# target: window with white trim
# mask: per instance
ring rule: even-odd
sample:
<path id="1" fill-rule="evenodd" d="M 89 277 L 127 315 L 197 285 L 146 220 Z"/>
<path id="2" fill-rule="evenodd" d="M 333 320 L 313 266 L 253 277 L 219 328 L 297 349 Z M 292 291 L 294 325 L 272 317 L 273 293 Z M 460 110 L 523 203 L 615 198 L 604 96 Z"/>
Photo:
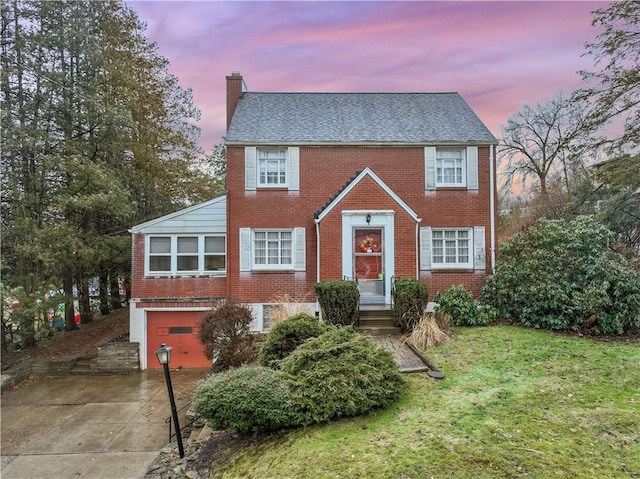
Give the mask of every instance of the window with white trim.
<path id="1" fill-rule="evenodd" d="M 425 190 L 430 191 L 448 187 L 465 188 L 468 190 L 478 190 L 479 185 L 478 170 L 478 146 L 457 147 L 453 146 L 441 147 L 428 146 L 424 148 L 425 172 Z"/>
<path id="2" fill-rule="evenodd" d="M 284 149 L 257 149 L 258 161 L 258 187 L 286 187 L 288 184 L 288 178 L 287 151 Z"/>
<path id="3" fill-rule="evenodd" d="M 269 268 L 278 267 L 293 268 L 293 230 L 278 231 L 270 230 L 253 230 L 253 264 L 255 268 L 265 267 Z"/>
<path id="4" fill-rule="evenodd" d="M 432 258 L 432 267 L 472 267 L 473 257 L 471 231 L 470 229 L 433 229 L 431 233 L 432 247 L 431 246 Z"/>
<path id="5" fill-rule="evenodd" d="M 466 157 L 464 148 L 436 148 L 436 186 L 466 186 Z"/>
<path id="6" fill-rule="evenodd" d="M 225 235 L 168 235 L 164 236 L 148 236 L 147 257 L 145 268 L 148 275 L 205 275 L 217 274 L 226 272 L 226 240 Z"/>
<path id="7" fill-rule="evenodd" d="M 241 273 L 256 270 L 306 271 L 306 228 L 298 227 L 282 229 L 253 229 L 244 227 L 239 229 L 239 265 Z"/>

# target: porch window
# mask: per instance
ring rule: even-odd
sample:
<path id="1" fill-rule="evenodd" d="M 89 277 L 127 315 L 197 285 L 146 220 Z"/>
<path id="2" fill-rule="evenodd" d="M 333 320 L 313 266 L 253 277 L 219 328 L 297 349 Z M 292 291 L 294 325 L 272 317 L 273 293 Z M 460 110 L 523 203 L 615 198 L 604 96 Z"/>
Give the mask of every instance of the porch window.
<path id="1" fill-rule="evenodd" d="M 146 275 L 202 275 L 216 273 L 224 273 L 226 269 L 226 240 L 224 235 L 168 235 L 164 236 L 148 236 L 146 264 Z"/>
<path id="2" fill-rule="evenodd" d="M 171 272 L 171 237 L 152 237 L 149 241 L 148 270 L 155 272 Z"/>

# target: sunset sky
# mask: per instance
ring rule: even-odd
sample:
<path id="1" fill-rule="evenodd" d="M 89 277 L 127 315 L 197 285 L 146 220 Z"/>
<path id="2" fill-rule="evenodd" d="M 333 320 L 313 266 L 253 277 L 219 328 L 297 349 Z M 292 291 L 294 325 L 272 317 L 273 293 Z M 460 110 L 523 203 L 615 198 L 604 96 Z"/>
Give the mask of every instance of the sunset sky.
<path id="1" fill-rule="evenodd" d="M 594 40 L 598 31 L 591 24 L 593 9 L 607 6 L 608 2 L 506 2 L 502 1 L 442 2 L 308 2 L 128 1 L 147 26 L 146 36 L 157 43 L 159 53 L 171 62 L 170 70 L 185 88 L 192 88 L 195 105 L 202 111 L 200 144 L 207 152 L 222 141 L 225 131 L 225 76 L 234 71 L 241 72 L 250 91 L 407 92 L 457 91 L 464 97 L 497 138 L 501 136 L 501 125 L 524 105 L 547 101 L 559 90 L 569 93 L 582 85 L 578 70 L 594 70 L 593 58 L 584 56 L 586 42 Z"/>

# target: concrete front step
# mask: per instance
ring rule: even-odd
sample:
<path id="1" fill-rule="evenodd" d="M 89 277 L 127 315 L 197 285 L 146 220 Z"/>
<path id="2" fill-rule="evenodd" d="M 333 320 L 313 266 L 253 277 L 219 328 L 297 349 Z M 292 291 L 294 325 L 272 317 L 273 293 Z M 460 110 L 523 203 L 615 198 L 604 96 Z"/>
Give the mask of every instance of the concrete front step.
<path id="1" fill-rule="evenodd" d="M 396 327 L 390 326 L 370 327 L 356 326 L 355 330 L 359 332 L 373 336 L 399 335 L 400 335 L 400 329 Z"/>
<path id="2" fill-rule="evenodd" d="M 357 330 L 373 335 L 400 335 L 400 329 L 394 326 L 393 317 L 393 310 L 386 308 L 373 308 L 370 306 L 360 310 L 360 316 L 358 324 L 356 327 Z"/>

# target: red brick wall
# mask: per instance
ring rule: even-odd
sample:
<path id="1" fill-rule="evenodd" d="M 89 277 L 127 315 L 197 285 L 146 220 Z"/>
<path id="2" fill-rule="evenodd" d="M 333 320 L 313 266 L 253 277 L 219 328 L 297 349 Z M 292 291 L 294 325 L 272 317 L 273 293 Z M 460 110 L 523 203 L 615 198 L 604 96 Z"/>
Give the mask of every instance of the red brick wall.
<path id="1" fill-rule="evenodd" d="M 287 292 L 300 297 L 313 294 L 313 286 L 316 280 L 316 236 L 313 215 L 325 206 L 358 172 L 368 167 L 422 218 L 420 226 L 447 227 L 485 226 L 487 258 L 490 249 L 489 176 L 489 147 L 479 147 L 479 190 L 455 189 L 424 191 L 424 149 L 419 147 L 300 147 L 300 191 L 264 189 L 248 192 L 244 191 L 244 148 L 231 146 L 227 148 L 228 267 L 228 296 L 246 302 L 267 302 L 276 295 Z M 397 276 L 415 277 L 415 224 L 388 195 L 381 194 L 381 190 L 369 179 L 365 179 L 343 201 L 336 209 L 321 222 L 321 236 L 322 252 L 321 260 L 322 279 L 341 278 L 341 221 L 339 212 L 343 209 L 392 209 L 396 211 L 395 228 L 396 251 L 395 264 Z M 306 254 L 306 272 L 256 273 L 239 273 L 239 227 L 263 228 L 289 228 L 306 226 L 307 245 Z M 449 285 L 464 283 L 477 293 L 484 275 L 470 272 L 434 272 L 421 274 L 431 291 L 446 289 Z"/>

